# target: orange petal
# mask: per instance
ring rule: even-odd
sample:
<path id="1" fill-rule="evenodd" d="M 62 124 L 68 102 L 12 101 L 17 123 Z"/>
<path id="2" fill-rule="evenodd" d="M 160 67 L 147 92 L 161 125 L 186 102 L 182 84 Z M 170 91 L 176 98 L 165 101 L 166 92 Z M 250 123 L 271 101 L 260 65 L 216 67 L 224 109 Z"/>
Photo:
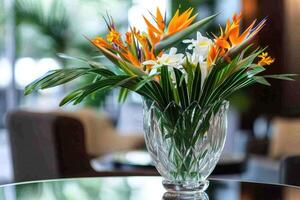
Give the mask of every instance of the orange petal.
<path id="1" fill-rule="evenodd" d="M 128 51 L 124 53 L 121 53 L 122 55 L 123 56 L 131 63 L 136 66 L 139 67 L 141 66 L 141 64 L 136 57 L 134 57 L 132 53 Z"/>
<path id="2" fill-rule="evenodd" d="M 164 20 L 162 15 L 158 7 L 157 6 L 156 15 L 156 22 L 161 32 L 162 31 L 163 32 L 165 27 Z"/>
<path id="3" fill-rule="evenodd" d="M 187 27 L 194 21 L 198 14 L 196 14 L 187 20 L 181 25 L 177 28 L 176 32 L 178 32 Z"/>
<path id="4" fill-rule="evenodd" d="M 256 20 L 254 20 L 250 26 L 242 33 L 239 37 L 240 42 L 244 40 L 249 34 L 251 29 L 252 29 L 256 22 Z"/>
<path id="5" fill-rule="evenodd" d="M 158 34 L 159 34 L 163 33 L 155 27 L 143 16 L 145 22 L 149 30 L 154 32 Z"/>
<path id="6" fill-rule="evenodd" d="M 236 14 L 238 13 L 235 13 L 232 18 L 233 19 L 233 23 L 238 24 L 240 23 L 242 17 L 242 13 Z"/>
<path id="7" fill-rule="evenodd" d="M 148 30 L 149 37 L 151 41 L 152 47 L 154 47 L 156 43 L 158 43 L 160 39 L 160 36 L 159 36 L 150 30 Z"/>
<path id="8" fill-rule="evenodd" d="M 193 10 L 194 9 L 190 8 L 187 10 L 178 17 L 177 25 L 178 23 L 178 25 L 182 24 L 187 20 L 188 20 L 193 11 Z"/>
<path id="9" fill-rule="evenodd" d="M 179 31 L 187 27 L 193 22 L 197 15 L 197 14 L 191 17 L 190 17 L 193 11 L 192 7 L 186 10 L 186 11 L 179 15 L 179 11 L 177 10 L 175 15 L 170 22 L 168 28 L 168 35 L 170 35 Z"/>
<path id="10" fill-rule="evenodd" d="M 230 21 L 228 18 L 226 22 L 225 34 L 228 33 L 229 33 L 231 25 Z"/>
<path id="11" fill-rule="evenodd" d="M 230 44 L 223 38 L 218 38 L 220 39 L 216 39 L 215 44 L 220 47 L 224 49 L 229 49 L 230 48 Z"/>
<path id="12" fill-rule="evenodd" d="M 171 20 L 170 21 L 168 27 L 168 33 L 173 32 L 175 28 L 175 25 L 174 25 L 177 21 L 178 20 L 179 10 L 177 10 L 175 14 Z"/>
<path id="13" fill-rule="evenodd" d="M 96 46 L 96 47 L 100 47 L 110 49 L 112 49 L 112 46 L 106 42 L 103 38 L 99 37 L 96 38 L 92 40 L 91 39 L 92 44 Z"/>
<path id="14" fill-rule="evenodd" d="M 229 39 L 232 45 L 237 45 L 239 42 L 239 27 L 237 27 L 231 30 L 229 35 Z"/>

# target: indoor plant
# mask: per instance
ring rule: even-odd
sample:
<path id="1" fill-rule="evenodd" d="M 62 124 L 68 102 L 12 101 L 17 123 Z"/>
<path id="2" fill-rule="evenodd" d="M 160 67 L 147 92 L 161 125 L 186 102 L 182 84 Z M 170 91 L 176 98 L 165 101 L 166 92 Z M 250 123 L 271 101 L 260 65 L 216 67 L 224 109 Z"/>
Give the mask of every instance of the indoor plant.
<path id="1" fill-rule="evenodd" d="M 192 15 L 193 9 L 190 8 L 180 14 L 179 9 L 167 24 L 159 8 L 153 16 L 154 21 L 144 18 L 149 31 L 143 33 L 133 27 L 122 37 L 115 26 L 110 16 L 105 18 L 108 29 L 106 38 L 97 37 L 90 41 L 103 55 L 114 63 L 116 67 L 110 67 L 93 60 L 85 60 L 87 67 L 54 70 L 27 86 L 24 94 L 29 94 L 35 90 L 48 88 L 63 84 L 88 74 L 96 74 L 97 78 L 91 83 L 72 92 L 61 101 L 61 105 L 71 102 L 78 104 L 87 96 L 97 91 L 106 91 L 116 87 L 120 87 L 120 99 L 125 99 L 129 91 L 138 92 L 144 99 L 144 116 L 145 138 L 148 149 L 160 174 L 165 178 L 163 184 L 169 191 L 178 192 L 192 192 L 204 190 L 207 185 L 206 179 L 217 163 L 225 141 L 228 103 L 226 99 L 236 91 L 256 83 L 269 85 L 267 78 L 273 78 L 291 80 L 292 74 L 270 75 L 261 75 L 265 65 L 269 65 L 274 61 L 262 48 L 252 49 L 251 42 L 254 37 L 262 28 L 265 24 L 265 19 L 256 25 L 254 21 L 244 32 L 240 34 L 240 27 L 241 15 L 235 14 L 226 24 L 226 29 L 222 29 L 219 36 L 213 35 L 213 40 L 201 35 L 199 29 L 204 25 L 214 19 L 216 15 L 211 16 L 193 23 L 197 15 Z M 177 53 L 177 49 L 172 46 L 180 42 L 187 43 L 187 49 L 182 53 Z M 197 39 L 186 39 L 188 35 L 197 32 Z"/>

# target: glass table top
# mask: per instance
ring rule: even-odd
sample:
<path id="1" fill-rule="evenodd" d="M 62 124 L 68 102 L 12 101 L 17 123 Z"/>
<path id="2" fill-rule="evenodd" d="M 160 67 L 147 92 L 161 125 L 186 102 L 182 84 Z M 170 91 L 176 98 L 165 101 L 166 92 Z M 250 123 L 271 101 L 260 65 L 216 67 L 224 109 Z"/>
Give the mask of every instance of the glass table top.
<path id="1" fill-rule="evenodd" d="M 63 179 L 20 183 L 0 186 L 0 200 L 38 200 L 42 199 L 49 200 L 95 200 L 150 200 L 171 199 L 166 197 L 165 191 L 161 183 L 163 179 L 160 177 L 109 177 Z M 206 191 L 205 199 L 216 200 L 261 200 L 270 199 L 279 200 L 293 200 L 300 199 L 300 187 L 244 182 L 228 180 L 211 179 L 209 188 Z"/>

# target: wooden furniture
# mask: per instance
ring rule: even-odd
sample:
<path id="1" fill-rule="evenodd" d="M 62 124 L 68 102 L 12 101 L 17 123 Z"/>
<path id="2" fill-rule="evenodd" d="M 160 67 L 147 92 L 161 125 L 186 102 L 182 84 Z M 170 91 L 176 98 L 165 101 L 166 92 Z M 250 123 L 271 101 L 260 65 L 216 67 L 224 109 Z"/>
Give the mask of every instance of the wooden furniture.
<path id="1" fill-rule="evenodd" d="M 4 186 L 0 186 L 0 199 L 7 200 L 11 200 L 13 195 L 15 200 L 24 199 L 106 199 L 113 199 L 124 200 L 133 199 L 150 200 L 173 199 L 200 199 L 198 198 L 168 198 L 168 194 L 163 187 L 161 183 L 163 178 L 159 177 L 131 177 L 125 176 L 121 177 L 112 175 L 111 177 L 85 178 L 63 179 L 48 181 L 42 181 L 31 183 L 22 183 L 15 185 L 13 184 Z M 288 200 L 293 200 L 300 199 L 300 188 L 288 186 L 257 183 L 242 182 L 238 181 L 211 179 L 210 184 L 208 188 L 201 199 L 222 200 L 226 199 L 231 200 L 256 200 L 265 199 Z"/>
<path id="2" fill-rule="evenodd" d="M 97 172 L 91 167 L 90 162 L 91 156 L 86 153 L 85 132 L 82 122 L 73 117 L 67 116 L 61 116 L 56 114 L 42 113 L 37 113 L 25 111 L 15 111 L 8 114 L 7 119 L 7 125 L 9 132 L 14 172 L 14 178 L 16 182 L 67 177 L 83 177 L 104 175 L 102 172 Z M 156 174 L 152 171 L 140 170 L 134 170 L 135 174 L 147 175 Z M 119 172 L 121 174 L 131 174 L 132 170 Z M 109 174 L 111 173 L 105 173 L 105 175 Z"/>

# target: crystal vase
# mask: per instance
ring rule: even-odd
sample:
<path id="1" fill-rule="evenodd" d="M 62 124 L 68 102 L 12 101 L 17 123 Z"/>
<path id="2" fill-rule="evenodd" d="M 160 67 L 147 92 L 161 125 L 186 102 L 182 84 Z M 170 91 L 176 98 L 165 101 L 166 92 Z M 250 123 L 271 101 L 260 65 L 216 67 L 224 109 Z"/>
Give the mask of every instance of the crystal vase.
<path id="1" fill-rule="evenodd" d="M 156 168 L 163 178 L 163 185 L 168 192 L 175 193 L 195 193 L 203 191 L 208 187 L 208 180 L 206 180 L 216 166 L 223 148 L 225 141 L 227 126 L 227 111 L 230 104 L 226 101 L 220 102 L 203 108 L 196 102 L 184 107 L 179 106 L 175 103 L 171 103 L 164 109 L 152 101 L 144 100 L 144 123 L 145 139 L 146 145 Z"/>

